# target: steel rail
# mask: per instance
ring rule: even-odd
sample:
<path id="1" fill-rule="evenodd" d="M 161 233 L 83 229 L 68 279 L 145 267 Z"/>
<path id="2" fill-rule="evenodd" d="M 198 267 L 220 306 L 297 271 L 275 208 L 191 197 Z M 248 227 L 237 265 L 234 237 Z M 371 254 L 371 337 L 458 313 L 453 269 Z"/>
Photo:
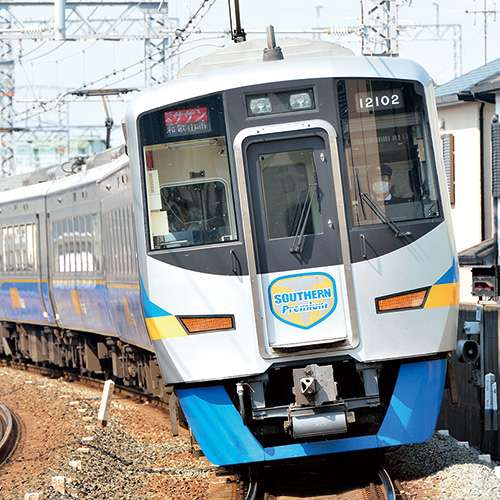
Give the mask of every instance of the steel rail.
<path id="1" fill-rule="evenodd" d="M 2 437 L 0 441 L 0 463 L 9 455 L 11 450 L 12 444 L 14 438 L 15 432 L 14 422 L 10 412 L 7 407 L 0 403 L 0 418 L 4 421 L 5 425 Z"/>
<path id="2" fill-rule="evenodd" d="M 258 485 L 257 482 L 251 482 L 249 486 L 247 495 L 245 499 L 246 500 L 256 500 L 257 496 Z"/>
<path id="3" fill-rule="evenodd" d="M 388 473 L 384 467 L 380 467 L 382 468 L 378 471 L 378 475 L 382 483 L 383 488 L 384 488 L 387 500 L 396 500 L 396 493 L 393 482 L 390 477 Z"/>

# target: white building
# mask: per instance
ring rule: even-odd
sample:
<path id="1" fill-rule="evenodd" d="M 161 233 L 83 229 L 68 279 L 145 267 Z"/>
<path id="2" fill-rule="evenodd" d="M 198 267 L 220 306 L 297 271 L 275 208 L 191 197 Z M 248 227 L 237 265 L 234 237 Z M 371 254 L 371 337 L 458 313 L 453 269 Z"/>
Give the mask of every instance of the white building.
<path id="1" fill-rule="evenodd" d="M 476 257 L 476 265 L 492 265 L 493 261 L 485 260 L 483 255 L 485 248 L 493 249 L 490 239 L 495 235 L 492 187 L 492 119 L 495 114 L 500 112 L 500 58 L 436 88 L 436 99 L 441 127 L 445 160 L 449 182 L 449 188 L 455 234 L 459 253 L 471 249 L 465 254 Z M 471 274 L 471 267 L 461 267 L 460 275 L 461 281 L 460 302 L 478 302 L 471 294 L 472 279 Z M 467 258 L 462 255 L 460 260 L 462 264 Z M 481 246 L 472 250 L 477 245 Z"/>

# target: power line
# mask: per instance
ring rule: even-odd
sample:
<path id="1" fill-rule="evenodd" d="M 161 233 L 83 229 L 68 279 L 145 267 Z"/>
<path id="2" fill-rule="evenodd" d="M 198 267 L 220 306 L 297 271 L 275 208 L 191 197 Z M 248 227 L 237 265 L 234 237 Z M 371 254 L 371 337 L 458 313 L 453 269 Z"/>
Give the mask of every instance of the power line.
<path id="1" fill-rule="evenodd" d="M 477 13 L 483 15 L 483 19 L 484 53 L 484 64 L 487 64 L 488 61 L 487 52 L 488 24 L 488 17 L 494 14 L 494 21 L 496 21 L 496 15 L 499 11 L 495 9 L 488 9 L 487 4 L 487 0 L 484 0 L 484 6 L 482 10 L 466 10 L 465 12 L 468 14 L 474 14 L 474 20 Z M 474 0 L 474 6 L 476 3 Z"/>

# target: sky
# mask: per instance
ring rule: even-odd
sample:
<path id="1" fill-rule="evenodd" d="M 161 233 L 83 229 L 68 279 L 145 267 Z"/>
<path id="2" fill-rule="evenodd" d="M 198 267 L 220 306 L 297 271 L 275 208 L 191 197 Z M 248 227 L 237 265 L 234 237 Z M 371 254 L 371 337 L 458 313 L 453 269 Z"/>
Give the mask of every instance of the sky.
<path id="1" fill-rule="evenodd" d="M 16 125 L 23 126 L 20 112 L 33 106 L 34 101 L 41 99 L 50 102 L 48 108 L 56 111 L 36 115 L 39 125 L 71 122 L 72 126 L 96 125 L 104 129 L 105 109 L 101 99 L 65 98 L 58 100 L 63 106 L 53 108 L 54 101 L 69 89 L 105 85 L 142 89 L 146 84 L 139 65 L 121 74 L 121 69 L 144 57 L 144 42 L 46 42 L 25 40 L 18 46 L 14 44 L 16 97 Z M 487 62 L 500 57 L 500 16 L 492 12 L 495 7 L 493 0 L 397 0 L 397 15 L 400 32 L 398 48 L 399 56 L 414 60 L 426 69 L 437 84 L 442 84 L 485 63 L 484 35 L 485 31 L 483 11 L 487 10 Z M 240 0 L 241 22 L 249 38 L 262 37 L 266 26 L 272 24 L 276 30 L 278 45 L 281 33 L 290 31 L 305 32 L 320 28 L 360 27 L 361 21 L 361 8 L 359 0 Z M 181 66 L 207 52 L 232 42 L 219 31 L 229 28 L 228 0 L 209 0 L 190 26 L 196 26 L 201 33 L 191 35 L 182 48 L 179 62 Z M 202 0 L 169 0 L 169 16 L 183 26 L 200 7 Z M 113 142 L 121 142 L 119 124 L 126 109 L 130 94 L 119 99 L 113 98 L 106 103 L 115 123 Z M 356 55 L 361 55 L 360 36 L 334 37 L 322 33 L 321 39 L 339 43 L 353 50 Z M 12 9 L 21 19 L 51 17 L 52 11 Z M 448 38 L 440 41 L 429 40 L 430 35 L 435 37 L 438 20 L 440 25 L 440 34 Z M 296 36 L 312 36 L 306 32 Z M 452 39 L 453 33 L 462 35 Z"/>

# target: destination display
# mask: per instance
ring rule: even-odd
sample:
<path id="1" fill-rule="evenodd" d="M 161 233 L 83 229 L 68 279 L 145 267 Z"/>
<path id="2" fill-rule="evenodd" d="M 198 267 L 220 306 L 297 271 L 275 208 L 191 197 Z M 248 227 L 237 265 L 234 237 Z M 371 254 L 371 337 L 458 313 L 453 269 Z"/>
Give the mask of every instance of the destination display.
<path id="1" fill-rule="evenodd" d="M 167 134 L 171 136 L 176 136 L 190 134 L 195 134 L 209 132 L 212 130 L 207 107 L 196 107 L 196 108 L 176 110 L 164 112 L 164 121 Z"/>

